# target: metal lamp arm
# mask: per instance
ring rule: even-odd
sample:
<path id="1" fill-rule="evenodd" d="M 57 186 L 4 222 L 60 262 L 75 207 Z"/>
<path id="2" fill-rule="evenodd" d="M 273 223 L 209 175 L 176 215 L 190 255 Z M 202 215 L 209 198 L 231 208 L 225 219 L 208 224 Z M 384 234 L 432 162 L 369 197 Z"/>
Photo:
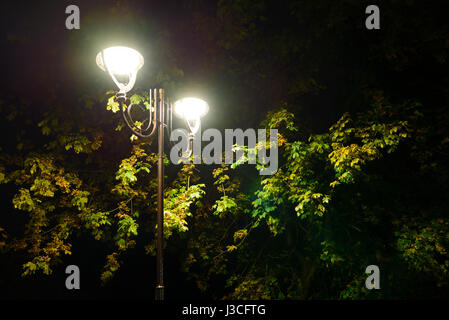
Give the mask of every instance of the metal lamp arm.
<path id="1" fill-rule="evenodd" d="M 194 136 L 197 133 L 200 127 L 201 123 L 199 116 L 198 118 L 194 119 L 193 120 L 193 124 L 191 124 L 191 120 L 185 120 L 189 129 L 190 129 L 190 131 Z"/>
<path id="2" fill-rule="evenodd" d="M 122 115 L 125 122 L 135 136 L 145 139 L 152 137 L 155 133 L 158 125 L 158 103 L 163 105 L 159 105 L 159 110 L 163 113 L 167 112 L 167 122 L 162 125 L 167 129 L 169 137 L 172 129 L 172 105 L 168 100 L 166 103 L 160 92 L 158 98 L 157 89 L 154 89 L 154 94 L 152 89 L 149 93 L 150 110 L 139 104 L 129 104 L 126 109 L 122 108 L 127 99 L 126 97 L 126 93 L 121 90 L 116 94 L 116 100 L 119 104 L 119 106 L 122 111 Z M 192 120 L 185 120 L 190 132 L 188 139 L 188 147 L 184 154 L 181 150 L 179 155 L 183 158 L 189 158 L 193 153 L 193 143 L 194 137 L 200 128 L 201 122 L 200 117 Z M 141 123 L 140 129 L 136 126 L 135 121 L 132 117 L 131 112 L 134 107 L 138 107 L 144 112 L 148 111 L 146 118 Z M 162 114 L 159 114 L 159 120 L 163 119 Z"/>
<path id="3" fill-rule="evenodd" d="M 122 111 L 122 115 L 125 122 L 134 135 L 144 139 L 149 138 L 155 134 L 157 126 L 157 109 L 155 105 L 153 108 L 153 102 L 151 99 L 151 90 L 150 93 L 150 111 L 143 107 L 138 104 L 129 104 L 125 110 L 122 105 L 126 102 L 126 93 L 122 92 L 118 92 L 116 99 L 119 104 L 119 106 Z M 148 111 L 148 117 L 142 121 L 142 123 L 149 122 L 144 128 L 136 129 L 137 127 L 134 120 L 131 115 L 132 108 L 138 106 L 144 111 Z M 151 128 L 151 131 L 148 130 Z M 156 101 L 156 99 L 153 100 Z M 159 102 L 162 103 L 162 101 Z"/>
<path id="4" fill-rule="evenodd" d="M 183 158 L 188 158 L 192 155 L 193 151 L 193 142 L 195 135 L 198 131 L 200 127 L 200 119 L 198 118 L 194 120 L 194 124 L 192 125 L 189 120 L 185 120 L 186 124 L 190 131 L 188 139 L 189 140 L 188 147 L 187 151 L 183 154 L 181 150 L 179 154 Z"/>
<path id="5" fill-rule="evenodd" d="M 194 134 L 192 133 L 190 133 L 188 138 L 189 142 L 187 151 L 184 153 L 183 154 L 181 149 L 179 152 L 179 156 L 182 158 L 187 159 L 185 158 L 190 158 L 193 153 L 193 146 Z"/>

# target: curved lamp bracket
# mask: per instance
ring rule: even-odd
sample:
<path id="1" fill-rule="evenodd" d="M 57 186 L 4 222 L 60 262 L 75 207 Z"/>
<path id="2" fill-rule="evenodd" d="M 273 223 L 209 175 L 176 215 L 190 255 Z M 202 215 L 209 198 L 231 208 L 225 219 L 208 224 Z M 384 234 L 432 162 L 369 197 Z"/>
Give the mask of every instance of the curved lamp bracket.
<path id="1" fill-rule="evenodd" d="M 119 103 L 123 118 L 128 127 L 131 129 L 132 133 L 138 137 L 145 139 L 152 137 L 156 131 L 158 124 L 158 109 L 163 112 L 167 112 L 167 123 L 164 123 L 164 127 L 169 131 L 168 134 L 171 135 L 172 123 L 172 105 L 164 100 L 162 89 L 150 89 L 149 94 L 149 104 L 146 105 L 131 103 L 125 107 L 125 102 L 128 101 L 125 90 L 120 90 L 116 95 L 116 101 Z M 180 151 L 179 155 L 183 158 L 189 158 L 193 153 L 193 141 L 196 134 L 199 131 L 201 123 L 200 117 L 196 117 L 195 119 L 186 119 L 185 121 L 189 129 L 188 144 L 188 149 L 184 152 Z M 136 117 L 134 110 L 141 116 Z M 159 119 L 163 119 L 160 113 L 159 115 Z"/>
<path id="2" fill-rule="evenodd" d="M 118 92 L 116 96 L 117 103 L 119 102 L 122 113 L 123 118 L 125 122 L 131 130 L 133 134 L 141 138 L 149 138 L 154 135 L 157 125 L 157 103 L 163 103 L 163 100 L 157 98 L 157 91 L 158 90 L 154 89 L 154 95 L 150 89 L 149 105 L 145 105 L 132 103 L 125 107 L 125 103 L 127 100 L 125 92 Z M 140 116 L 139 119 L 135 119 L 133 115 L 133 109 L 138 111 L 144 116 Z"/>
<path id="3" fill-rule="evenodd" d="M 194 119 L 187 119 L 185 120 L 189 128 L 191 133 L 194 135 L 197 133 L 200 127 L 201 123 L 200 117 L 198 117 Z"/>

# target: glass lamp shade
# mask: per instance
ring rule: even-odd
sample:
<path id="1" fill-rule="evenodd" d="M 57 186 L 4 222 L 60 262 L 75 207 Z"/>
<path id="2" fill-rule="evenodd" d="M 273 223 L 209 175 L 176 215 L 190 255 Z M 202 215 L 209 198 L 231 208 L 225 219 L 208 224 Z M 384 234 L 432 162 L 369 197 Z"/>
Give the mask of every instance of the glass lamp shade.
<path id="1" fill-rule="evenodd" d="M 97 54 L 96 61 L 97 64 L 102 70 L 107 71 L 115 75 L 128 75 L 135 74 L 142 67 L 144 63 L 144 59 L 142 55 L 137 51 L 133 49 L 128 47 L 118 46 L 113 46 L 105 49 Z"/>
<path id="2" fill-rule="evenodd" d="M 198 120 L 207 113 L 209 109 L 209 105 L 204 100 L 191 97 L 184 98 L 177 100 L 174 104 L 174 111 L 176 115 L 186 120 Z"/>

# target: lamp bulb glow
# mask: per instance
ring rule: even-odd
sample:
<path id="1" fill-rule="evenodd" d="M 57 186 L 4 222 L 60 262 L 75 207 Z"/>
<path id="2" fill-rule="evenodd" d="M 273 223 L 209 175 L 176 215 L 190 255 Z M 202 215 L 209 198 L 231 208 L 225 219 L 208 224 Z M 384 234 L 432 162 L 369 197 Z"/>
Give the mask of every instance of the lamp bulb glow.
<path id="1" fill-rule="evenodd" d="M 175 114 L 182 118 L 186 120 L 195 120 L 199 119 L 207 113 L 209 108 L 208 104 L 204 100 L 191 97 L 187 97 L 189 98 L 184 98 L 176 101 L 174 105 L 174 110 Z"/>
<path id="2" fill-rule="evenodd" d="M 96 61 L 98 66 L 103 70 L 109 70 L 112 74 L 119 75 L 129 75 L 135 73 L 142 67 L 144 63 L 144 59 L 142 55 L 137 51 L 131 48 L 127 47 L 119 46 L 111 47 L 105 49 L 101 52 L 97 54 Z"/>

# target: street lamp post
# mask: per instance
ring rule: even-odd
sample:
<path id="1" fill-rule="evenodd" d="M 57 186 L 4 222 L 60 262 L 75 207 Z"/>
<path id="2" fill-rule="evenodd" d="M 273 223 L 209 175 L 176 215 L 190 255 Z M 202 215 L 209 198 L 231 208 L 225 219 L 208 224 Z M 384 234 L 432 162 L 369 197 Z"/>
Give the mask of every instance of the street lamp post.
<path id="1" fill-rule="evenodd" d="M 172 109 L 173 110 L 172 104 L 168 102 L 164 95 L 164 89 L 154 89 L 149 91 L 149 107 L 131 103 L 124 109 L 124 105 L 127 99 L 125 94 L 131 90 L 135 83 L 138 70 L 143 66 L 144 62 L 143 56 L 136 50 L 126 47 L 118 46 L 105 49 L 98 53 L 96 59 L 97 64 L 102 70 L 107 71 L 119 89 L 116 95 L 116 100 L 120 105 L 125 122 L 134 134 L 141 138 L 149 138 L 153 137 L 157 128 L 158 144 L 158 183 L 157 206 L 157 254 L 155 300 L 164 300 L 163 267 L 163 241 L 164 209 L 163 195 L 164 183 L 164 167 L 163 160 L 164 138 L 164 127 L 169 127 L 164 118 L 167 105 L 168 120 L 171 128 Z M 181 99 L 175 102 L 174 107 L 175 114 L 184 119 L 190 129 L 188 153 L 190 157 L 192 150 L 191 146 L 194 135 L 199 129 L 201 117 L 208 112 L 208 104 L 203 100 L 189 97 Z M 145 117 L 138 126 L 132 115 L 133 107 L 138 107 L 145 113 Z M 129 81 L 125 84 L 117 79 L 121 77 L 127 77 Z"/>

